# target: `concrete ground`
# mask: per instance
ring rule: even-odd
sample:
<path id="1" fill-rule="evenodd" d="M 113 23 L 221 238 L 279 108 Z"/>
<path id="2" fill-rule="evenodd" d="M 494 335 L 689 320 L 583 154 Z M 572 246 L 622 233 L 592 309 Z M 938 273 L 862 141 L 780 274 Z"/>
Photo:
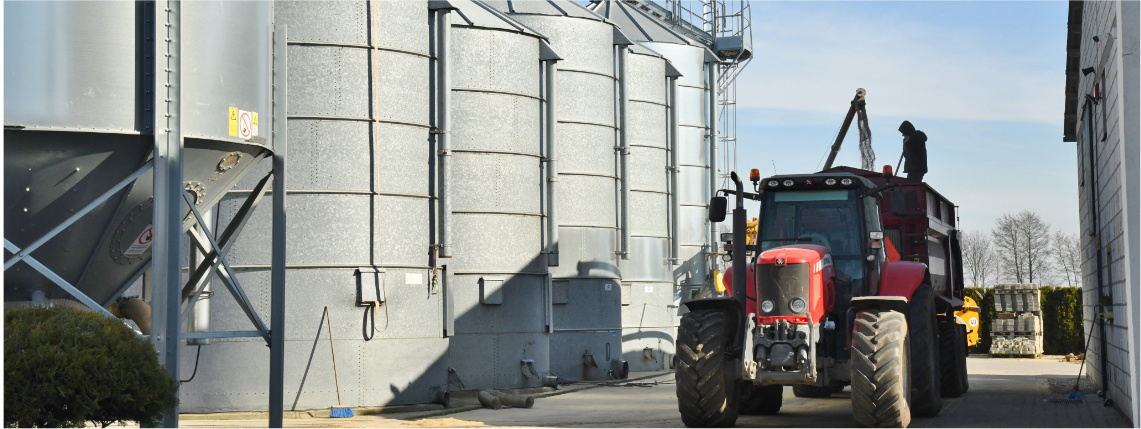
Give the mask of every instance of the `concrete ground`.
<path id="1" fill-rule="evenodd" d="M 423 407 L 393 414 L 365 414 L 370 410 L 361 410 L 355 418 L 333 419 L 296 412 L 286 416 L 285 427 L 494 427 L 515 426 L 538 427 L 684 427 L 679 417 L 672 373 L 639 374 L 641 379 L 605 385 L 565 385 L 560 392 L 541 393 L 533 408 L 492 410 L 478 407 L 471 392 L 455 395 L 451 409 Z M 913 419 L 911 427 L 1132 427 L 1114 408 L 1104 408 L 1087 381 L 1080 386 L 1088 398 L 1084 401 L 1066 400 L 1066 395 L 1073 386 L 1080 366 L 1055 357 L 1032 359 L 1000 359 L 973 355 L 968 361 L 971 390 L 961 398 L 945 398 L 943 412 L 935 418 Z M 850 394 L 847 390 L 828 399 L 796 398 L 787 387 L 781 412 L 773 416 L 740 416 L 737 427 L 852 427 Z M 219 415 L 182 416 L 181 427 L 266 427 L 265 415 Z"/>

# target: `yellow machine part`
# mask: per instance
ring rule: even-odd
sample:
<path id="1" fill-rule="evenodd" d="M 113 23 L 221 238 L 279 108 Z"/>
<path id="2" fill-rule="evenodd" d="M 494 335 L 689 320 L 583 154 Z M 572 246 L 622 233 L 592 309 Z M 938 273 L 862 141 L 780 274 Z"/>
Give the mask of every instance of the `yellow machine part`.
<path id="1" fill-rule="evenodd" d="M 759 221 L 757 217 L 755 217 L 751 220 L 747 221 L 746 236 L 746 245 L 752 245 L 756 244 L 756 239 L 758 231 L 758 227 Z"/>
<path id="2" fill-rule="evenodd" d="M 980 308 L 974 300 L 969 296 L 964 298 L 964 305 L 962 310 L 955 312 L 956 321 L 967 326 L 967 337 L 968 347 L 973 347 L 979 342 L 979 324 L 980 326 L 979 312 Z"/>

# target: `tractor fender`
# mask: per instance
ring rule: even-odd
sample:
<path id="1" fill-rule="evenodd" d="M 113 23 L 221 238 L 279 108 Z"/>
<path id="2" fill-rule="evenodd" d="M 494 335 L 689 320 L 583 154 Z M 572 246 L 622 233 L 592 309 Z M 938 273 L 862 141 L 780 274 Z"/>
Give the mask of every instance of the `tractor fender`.
<path id="1" fill-rule="evenodd" d="M 737 301 L 730 297 L 723 297 L 719 298 L 708 298 L 692 300 L 681 304 L 689 311 L 704 310 L 718 310 L 726 312 L 729 320 L 738 321 L 732 325 L 731 333 L 733 340 L 733 348 L 738 349 L 744 346 L 744 335 L 741 335 L 746 329 L 747 318 Z"/>
<path id="2" fill-rule="evenodd" d="M 929 276 L 926 264 L 912 261 L 891 261 L 885 263 L 879 292 L 878 296 L 885 297 L 891 296 L 902 297 L 909 300 L 916 289 L 922 284 L 929 281 Z"/>
<path id="3" fill-rule="evenodd" d="M 897 296 L 864 296 L 860 297 L 853 297 L 850 302 L 850 310 L 851 314 L 855 314 L 862 310 L 871 309 L 890 310 L 898 312 L 905 315 L 908 314 L 908 298 Z"/>

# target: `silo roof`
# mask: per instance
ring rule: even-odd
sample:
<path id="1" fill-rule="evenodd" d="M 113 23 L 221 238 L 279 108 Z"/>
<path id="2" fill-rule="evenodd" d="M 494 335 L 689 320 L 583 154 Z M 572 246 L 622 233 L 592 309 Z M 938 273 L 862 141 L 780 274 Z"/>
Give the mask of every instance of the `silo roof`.
<path id="1" fill-rule="evenodd" d="M 572 0 L 487 0 L 486 3 L 494 8 L 506 13 L 513 14 L 545 15 L 552 16 L 565 16 L 607 22 L 605 18 L 578 3 Z"/>
<path id="2" fill-rule="evenodd" d="M 620 27 L 625 34 L 632 36 L 632 40 L 643 42 L 659 42 L 706 47 L 702 44 L 694 41 L 669 27 L 660 21 L 618 0 L 601 0 L 591 4 L 590 9 Z"/>
<path id="3" fill-rule="evenodd" d="M 544 39 L 547 37 L 521 23 L 516 21 L 493 7 L 480 0 L 449 0 L 450 4 L 454 7 L 459 19 L 454 21 L 452 25 L 468 26 L 484 28 L 491 28 L 520 33 Z"/>

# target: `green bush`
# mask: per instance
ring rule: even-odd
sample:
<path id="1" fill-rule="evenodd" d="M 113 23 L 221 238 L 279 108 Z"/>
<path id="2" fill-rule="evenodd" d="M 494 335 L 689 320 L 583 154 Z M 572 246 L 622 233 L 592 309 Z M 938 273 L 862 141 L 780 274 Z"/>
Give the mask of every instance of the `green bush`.
<path id="1" fill-rule="evenodd" d="M 1070 353 L 1079 354 L 1084 352 L 1082 309 L 1082 289 L 1075 287 L 1041 287 L 1041 303 L 1044 334 L 1044 350 L 1045 354 L 1062 355 Z"/>
<path id="2" fill-rule="evenodd" d="M 115 422 L 132 421 L 151 426 L 158 422 L 164 412 L 177 404 L 177 383 L 159 365 L 156 352 L 150 343 L 138 337 L 119 320 L 105 318 L 98 314 L 60 307 L 29 307 L 4 311 L 4 425 L 10 427 L 81 427 L 88 421 L 98 422 L 105 427 Z"/>
<path id="3" fill-rule="evenodd" d="M 1045 354 L 1060 355 L 1071 353 L 1078 354 L 1083 353 L 1084 339 L 1082 313 L 1082 299 L 1081 288 L 1073 287 L 1046 287 L 1040 287 L 1041 295 L 1041 315 L 1043 323 L 1044 342 L 1043 347 Z M 993 288 L 965 288 L 966 295 L 973 297 L 980 307 L 980 338 L 978 344 L 971 349 L 971 353 L 989 353 L 991 342 L 991 331 L 992 321 L 995 317 Z"/>

